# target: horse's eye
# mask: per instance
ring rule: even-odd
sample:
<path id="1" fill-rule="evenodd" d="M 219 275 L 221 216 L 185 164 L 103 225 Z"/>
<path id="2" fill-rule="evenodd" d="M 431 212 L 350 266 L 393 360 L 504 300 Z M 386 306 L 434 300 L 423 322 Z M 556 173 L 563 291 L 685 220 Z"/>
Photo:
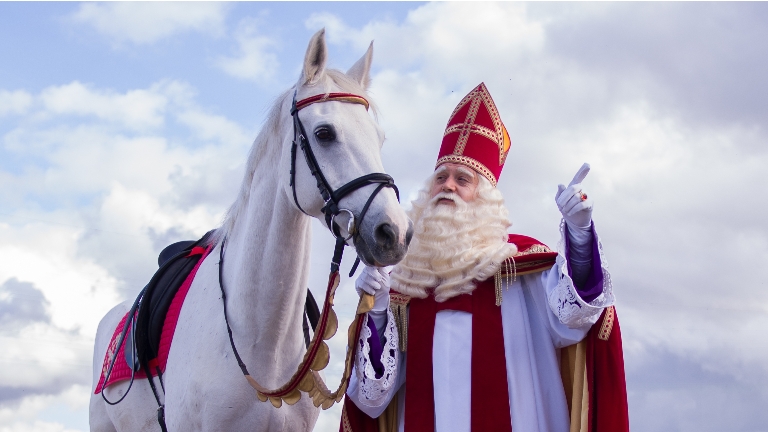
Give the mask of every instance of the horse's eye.
<path id="1" fill-rule="evenodd" d="M 314 133 L 318 141 L 325 142 L 331 141 L 335 139 L 335 134 L 333 130 L 329 127 L 325 126 L 321 126 L 316 129 Z"/>

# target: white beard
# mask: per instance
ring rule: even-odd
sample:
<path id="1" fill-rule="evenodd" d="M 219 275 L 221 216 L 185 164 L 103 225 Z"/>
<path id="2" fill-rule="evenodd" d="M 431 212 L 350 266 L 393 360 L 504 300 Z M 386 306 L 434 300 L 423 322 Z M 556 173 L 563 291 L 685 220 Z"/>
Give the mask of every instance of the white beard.
<path id="1" fill-rule="evenodd" d="M 517 252 L 516 246 L 508 242 L 507 228 L 512 224 L 508 221 L 508 213 L 503 204 L 503 196 L 481 176 L 476 198 L 468 204 L 454 194 L 441 193 L 430 200 L 428 192 L 431 178 L 428 182 L 428 187 L 422 190 L 409 215 L 414 224 L 414 236 L 407 255 L 392 271 L 392 288 L 404 294 L 425 299 L 433 288 L 436 301 L 441 302 L 458 295 L 473 292 L 478 281 L 483 281 L 495 274 L 504 260 Z M 442 198 L 452 199 L 455 205 L 437 203 Z"/>

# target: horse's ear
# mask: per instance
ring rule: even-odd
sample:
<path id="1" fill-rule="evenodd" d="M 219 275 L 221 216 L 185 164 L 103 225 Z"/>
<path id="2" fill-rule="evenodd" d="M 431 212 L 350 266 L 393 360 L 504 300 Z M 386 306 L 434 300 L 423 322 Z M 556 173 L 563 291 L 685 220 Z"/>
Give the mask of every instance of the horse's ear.
<path id="1" fill-rule="evenodd" d="M 305 84 L 308 83 L 315 82 L 324 72 L 327 60 L 327 48 L 325 40 L 325 29 L 323 28 L 313 35 L 309 43 L 304 60 L 303 73 L 303 80 Z"/>
<path id="2" fill-rule="evenodd" d="M 372 61 L 373 47 L 373 42 L 372 40 L 366 53 L 347 71 L 347 75 L 359 83 L 363 88 L 367 90 L 370 84 L 370 70 Z"/>

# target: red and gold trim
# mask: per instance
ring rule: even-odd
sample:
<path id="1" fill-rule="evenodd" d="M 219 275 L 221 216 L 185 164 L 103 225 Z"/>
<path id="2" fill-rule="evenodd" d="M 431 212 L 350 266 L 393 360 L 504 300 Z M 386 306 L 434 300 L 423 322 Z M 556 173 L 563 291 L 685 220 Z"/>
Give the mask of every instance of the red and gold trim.
<path id="1" fill-rule="evenodd" d="M 611 307 L 606 308 L 604 316 L 598 335 L 598 339 L 605 341 L 609 340 L 613 327 L 615 314 L 613 306 L 609 306 Z"/>
<path id="2" fill-rule="evenodd" d="M 436 168 L 445 163 L 456 163 L 465 165 L 473 169 L 481 174 L 488 179 L 494 188 L 497 184 L 497 180 L 493 173 L 481 163 L 476 160 L 466 156 L 450 154 L 439 158 L 436 165 Z"/>
<path id="3" fill-rule="evenodd" d="M 369 102 L 361 96 L 349 93 L 326 93 L 309 97 L 301 100 L 296 103 L 296 109 L 299 110 L 309 105 L 320 102 L 336 101 L 359 104 L 363 105 L 368 111 L 369 107 Z"/>

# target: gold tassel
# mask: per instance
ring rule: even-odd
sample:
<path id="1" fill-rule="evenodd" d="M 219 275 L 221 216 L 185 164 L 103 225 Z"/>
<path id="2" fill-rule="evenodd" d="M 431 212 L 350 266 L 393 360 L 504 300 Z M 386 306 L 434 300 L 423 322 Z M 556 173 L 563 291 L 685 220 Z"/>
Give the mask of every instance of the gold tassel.
<path id="1" fill-rule="evenodd" d="M 506 277 L 507 290 L 516 279 L 517 274 L 516 269 L 516 265 L 513 257 L 509 257 L 503 261 L 494 277 L 495 289 L 496 303 L 495 301 L 496 306 L 500 306 L 503 298 L 502 288 L 503 284 L 503 277 Z M 504 271 L 501 271 L 503 267 Z"/>
<path id="2" fill-rule="evenodd" d="M 507 266 L 507 274 L 509 279 L 509 267 L 511 263 L 511 265 L 513 273 L 513 277 L 512 280 L 508 280 L 508 290 L 512 283 L 512 282 L 516 281 L 517 272 L 516 269 L 516 264 L 513 257 L 509 257 L 507 261 L 508 261 Z"/>
<path id="3" fill-rule="evenodd" d="M 494 277 L 495 291 L 495 305 L 500 306 L 502 302 L 502 275 L 501 266 L 500 266 Z"/>

